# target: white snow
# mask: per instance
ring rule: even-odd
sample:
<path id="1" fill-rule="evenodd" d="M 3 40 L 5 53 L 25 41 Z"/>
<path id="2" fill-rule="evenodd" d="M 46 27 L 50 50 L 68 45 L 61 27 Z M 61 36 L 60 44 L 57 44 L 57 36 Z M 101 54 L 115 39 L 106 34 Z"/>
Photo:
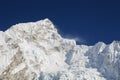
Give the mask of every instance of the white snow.
<path id="1" fill-rule="evenodd" d="M 26 80 L 25 78 L 28 77 L 27 80 L 118 80 L 120 79 L 120 42 L 118 41 L 114 41 L 110 44 L 108 45 L 104 44 L 106 43 L 100 42 L 93 46 L 81 45 L 77 45 L 75 40 L 67 39 L 62 38 L 58 33 L 57 30 L 53 24 L 49 19 L 45 19 L 35 22 L 23 23 L 17 24 L 13 26 L 6 31 L 4 32 L 0 31 L 0 78 L 2 77 L 3 80 L 8 78 L 12 80 L 16 78 L 16 80 L 20 80 L 20 78 L 19 77 L 15 77 L 16 75 L 21 76 L 22 80 Z M 9 71 L 4 76 L 3 73 L 7 70 Z M 23 75 L 20 73 L 23 72 Z"/>
<path id="2" fill-rule="evenodd" d="M 11 73 L 14 75 L 15 74 L 21 70 L 25 68 L 25 64 L 23 63 L 19 64 Z"/>

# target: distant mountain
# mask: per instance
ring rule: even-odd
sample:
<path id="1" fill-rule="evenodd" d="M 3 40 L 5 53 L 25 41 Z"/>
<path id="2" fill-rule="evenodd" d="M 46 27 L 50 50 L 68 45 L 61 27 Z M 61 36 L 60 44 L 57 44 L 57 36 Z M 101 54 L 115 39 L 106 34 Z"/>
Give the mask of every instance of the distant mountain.
<path id="1" fill-rule="evenodd" d="M 81 45 L 77 45 L 75 41 L 76 40 L 67 39 L 63 38 L 58 34 L 57 30 L 53 24 L 49 19 L 46 19 L 35 22 L 23 23 L 17 24 L 13 26 L 4 32 L 0 30 L 0 79 L 3 80 L 120 80 L 120 42 L 118 41 L 114 41 L 110 44 L 108 45 L 104 44 L 106 43 L 100 42 L 93 46 Z"/>

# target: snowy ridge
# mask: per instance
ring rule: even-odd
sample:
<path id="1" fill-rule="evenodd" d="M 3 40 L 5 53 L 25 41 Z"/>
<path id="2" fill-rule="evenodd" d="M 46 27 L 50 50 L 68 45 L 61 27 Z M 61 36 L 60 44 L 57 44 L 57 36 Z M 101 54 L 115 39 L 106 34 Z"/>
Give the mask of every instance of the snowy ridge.
<path id="1" fill-rule="evenodd" d="M 0 31 L 0 79 L 5 80 L 119 80 L 120 78 L 120 43 L 119 41 L 115 41 L 108 45 L 105 44 L 101 42 L 97 43 L 95 46 L 77 45 L 75 41 L 76 40 L 65 39 L 60 36 L 57 31 L 57 30 L 53 24 L 49 19 L 45 19 L 35 22 L 23 23 L 17 24 L 13 26 L 4 32 Z"/>

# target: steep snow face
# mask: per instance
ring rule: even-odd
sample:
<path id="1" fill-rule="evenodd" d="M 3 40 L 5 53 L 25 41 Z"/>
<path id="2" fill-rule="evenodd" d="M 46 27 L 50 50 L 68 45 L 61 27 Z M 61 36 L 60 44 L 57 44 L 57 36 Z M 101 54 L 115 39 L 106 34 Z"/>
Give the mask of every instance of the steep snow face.
<path id="1" fill-rule="evenodd" d="M 11 28 L 4 32 L 0 31 L 0 79 L 5 80 L 118 80 L 120 79 L 120 75 L 119 71 L 120 67 L 119 68 L 120 58 L 120 42 L 113 41 L 115 42 L 111 43 L 113 44 L 107 45 L 101 42 L 98 43 L 94 46 L 76 45 L 76 44 L 75 40 L 67 39 L 62 38 L 58 33 L 52 22 L 48 19 L 44 19 L 36 22 L 23 23 L 17 24 L 11 27 Z"/>
<path id="2" fill-rule="evenodd" d="M 108 45 L 104 45 L 106 44 L 99 42 L 101 43 L 98 43 L 90 49 L 89 49 L 87 53 L 86 53 L 89 58 L 89 66 L 92 67 L 97 68 L 99 72 L 103 74 L 104 76 L 105 77 L 109 80 L 119 80 L 120 78 L 120 42 L 118 41 L 114 41 L 110 44 Z"/>

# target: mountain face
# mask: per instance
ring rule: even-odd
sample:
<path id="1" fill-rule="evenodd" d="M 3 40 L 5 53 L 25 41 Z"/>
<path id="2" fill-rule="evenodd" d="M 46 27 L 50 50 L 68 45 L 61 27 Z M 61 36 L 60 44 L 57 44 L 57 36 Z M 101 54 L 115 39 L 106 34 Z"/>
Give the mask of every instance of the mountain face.
<path id="1" fill-rule="evenodd" d="M 103 42 L 99 42 L 93 46 L 79 45 L 76 44 L 75 40 L 67 39 L 61 37 L 58 33 L 52 22 L 48 19 L 44 19 L 36 22 L 23 23 L 17 24 L 13 26 L 4 32 L 0 30 L 0 80 L 120 80 L 120 42 L 118 41 L 113 41 L 111 44 L 107 45 Z"/>

